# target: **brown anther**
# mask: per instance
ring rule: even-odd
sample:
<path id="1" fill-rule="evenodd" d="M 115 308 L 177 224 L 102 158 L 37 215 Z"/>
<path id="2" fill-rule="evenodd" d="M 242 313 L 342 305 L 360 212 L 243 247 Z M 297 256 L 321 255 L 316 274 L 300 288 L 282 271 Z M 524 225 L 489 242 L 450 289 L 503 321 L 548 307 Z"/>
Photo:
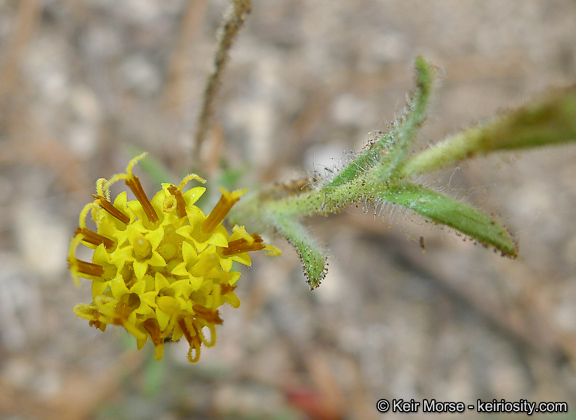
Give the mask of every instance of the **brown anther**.
<path id="1" fill-rule="evenodd" d="M 224 284 L 222 284 L 221 287 L 221 293 L 223 296 L 230 292 L 233 292 L 236 288 L 236 286 L 232 286 Z"/>
<path id="2" fill-rule="evenodd" d="M 136 198 L 141 204 L 148 219 L 150 223 L 156 223 L 159 219 L 157 214 L 147 196 L 144 190 L 138 177 L 133 175 L 125 179 L 125 181 L 127 186 L 131 189 L 134 194 Z"/>
<path id="3" fill-rule="evenodd" d="M 127 224 L 130 222 L 130 218 L 115 207 L 105 197 L 97 195 L 93 195 L 99 205 L 106 211 L 111 215 L 122 222 L 122 223 Z"/>
<path id="4" fill-rule="evenodd" d="M 97 246 L 103 244 L 105 248 L 110 249 L 115 248 L 115 242 L 111 239 L 101 235 L 86 228 L 82 228 L 78 227 L 75 232 L 75 235 L 82 234 L 82 240 L 86 242 Z"/>
<path id="5" fill-rule="evenodd" d="M 223 194 L 218 202 L 212 211 L 209 215 L 204 221 L 201 228 L 202 232 L 207 233 L 211 232 L 222 222 L 229 212 L 232 207 L 239 199 L 239 197 L 234 197 L 230 194 L 225 195 Z"/>
<path id="6" fill-rule="evenodd" d="M 87 262 L 80 260 L 75 260 L 74 264 L 75 263 L 78 267 L 78 272 L 81 273 L 97 277 L 101 277 L 104 273 L 104 269 L 102 266 L 92 263 Z M 73 263 L 69 263 L 70 266 Z"/>
<path id="7" fill-rule="evenodd" d="M 137 294 L 131 293 L 122 297 L 120 301 L 116 304 L 115 311 L 117 315 L 124 319 L 128 318 L 129 315 L 140 306 L 140 299 Z"/>
<path id="8" fill-rule="evenodd" d="M 185 206 L 185 202 L 182 193 L 177 187 L 173 185 L 169 187 L 168 186 L 168 191 L 173 195 L 176 200 L 176 208 L 178 217 L 182 218 L 186 216 Z"/>
<path id="9" fill-rule="evenodd" d="M 200 356 L 200 347 L 202 343 L 201 333 L 200 332 L 195 324 L 191 322 L 187 323 L 185 318 L 180 317 L 177 322 L 190 346 L 188 357 L 190 362 L 193 363 L 197 362 Z M 190 329 L 194 330 L 194 336 L 191 332 Z M 191 355 L 194 350 L 194 354 L 195 352 L 193 359 Z"/>
<path id="10" fill-rule="evenodd" d="M 219 315 L 219 310 L 214 311 L 198 304 L 193 304 L 193 310 L 198 314 L 200 318 L 202 318 L 210 323 L 216 324 L 217 325 L 221 325 L 223 322 Z"/>
<path id="11" fill-rule="evenodd" d="M 254 242 L 251 244 L 244 238 L 232 241 L 228 245 L 228 247 L 223 249 L 223 255 L 230 255 L 247 252 L 261 250 L 265 248 L 265 246 L 263 243 L 263 239 L 257 234 L 255 233 L 251 235 L 254 238 Z"/>
<path id="12" fill-rule="evenodd" d="M 142 323 L 142 325 L 147 332 L 148 332 L 153 343 L 156 345 L 163 343 L 163 338 L 161 334 L 160 328 L 157 321 L 155 319 L 149 318 Z"/>
<path id="13" fill-rule="evenodd" d="M 89 322 L 89 326 L 97 328 L 104 332 L 106 328 L 106 324 L 101 322 L 98 320 L 90 320 Z"/>
<path id="14" fill-rule="evenodd" d="M 177 321 L 188 343 L 192 343 L 193 338 L 187 326 L 184 318 L 180 317 L 179 316 L 178 321 Z"/>

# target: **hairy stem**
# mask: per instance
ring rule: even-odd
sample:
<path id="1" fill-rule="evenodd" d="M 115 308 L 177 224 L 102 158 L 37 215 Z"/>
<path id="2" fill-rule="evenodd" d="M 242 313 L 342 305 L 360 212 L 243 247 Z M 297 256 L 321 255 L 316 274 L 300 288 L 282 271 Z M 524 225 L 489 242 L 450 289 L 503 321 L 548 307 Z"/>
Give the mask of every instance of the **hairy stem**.
<path id="1" fill-rule="evenodd" d="M 251 9 L 251 0 L 232 0 L 230 7 L 225 17 L 219 32 L 219 42 L 217 51 L 215 56 L 213 72 L 209 77 L 203 98 L 202 110 L 198 119 L 197 129 L 194 142 L 194 152 L 199 151 L 206 137 L 209 128 L 210 118 L 213 112 L 214 102 L 220 87 L 224 71 L 229 60 L 229 52 L 247 16 Z"/>
<path id="2" fill-rule="evenodd" d="M 576 140 L 576 85 L 566 89 L 557 90 L 525 106 L 510 112 L 488 125 L 472 127 L 445 140 L 409 159 L 401 169 L 399 176 L 405 178 L 434 171 L 447 166 L 454 165 L 459 161 L 490 152 L 502 150 L 515 150 L 534 147 L 554 145 Z"/>

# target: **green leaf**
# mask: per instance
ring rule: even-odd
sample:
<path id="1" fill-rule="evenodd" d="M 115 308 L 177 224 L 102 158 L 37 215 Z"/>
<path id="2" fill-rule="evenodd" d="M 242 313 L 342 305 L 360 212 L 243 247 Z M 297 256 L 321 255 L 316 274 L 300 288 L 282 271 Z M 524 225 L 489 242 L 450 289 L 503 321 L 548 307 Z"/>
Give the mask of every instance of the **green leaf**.
<path id="1" fill-rule="evenodd" d="M 382 179 L 388 178 L 396 169 L 404 159 L 415 139 L 417 131 L 426 119 L 426 110 L 429 102 L 436 70 L 419 55 L 415 61 L 417 87 L 410 95 L 410 99 L 403 111 L 402 115 L 391 127 L 390 131 L 383 134 L 365 148 L 348 166 L 344 168 L 329 182 L 321 188 L 327 189 L 339 186 L 351 181 L 359 174 L 374 166 L 379 167 L 376 176 Z"/>
<path id="2" fill-rule="evenodd" d="M 353 180 L 359 173 L 363 173 L 369 166 L 371 166 L 380 159 L 378 156 L 382 154 L 381 150 L 387 150 L 389 144 L 392 140 L 390 133 L 385 133 L 380 137 L 366 149 L 362 152 L 351 162 L 336 175 L 333 179 L 322 186 L 322 189 L 327 189 L 337 187 Z"/>
<path id="3" fill-rule="evenodd" d="M 304 271 L 311 290 L 315 289 L 325 277 L 327 273 L 327 259 L 320 247 L 302 224 L 296 220 L 290 217 L 282 215 L 270 215 L 270 221 L 278 231 L 296 250 L 303 265 Z"/>
<path id="4" fill-rule="evenodd" d="M 406 182 L 383 191 L 379 193 L 379 197 L 386 201 L 400 205 L 439 223 L 444 224 L 469 236 L 482 244 L 495 247 L 505 256 L 517 258 L 517 248 L 508 231 L 494 220 L 488 216 L 473 208 L 430 189 L 413 183 Z"/>
<path id="5" fill-rule="evenodd" d="M 405 164 L 400 173 L 401 177 L 406 177 L 429 172 L 454 164 L 461 160 L 495 151 L 512 150 L 554 145 L 576 140 L 576 85 L 568 88 L 556 90 L 549 94 L 537 99 L 518 109 L 507 113 L 490 124 L 477 126 L 455 135 L 416 155 Z"/>
<path id="6" fill-rule="evenodd" d="M 434 78 L 436 74 L 436 70 L 420 56 L 415 59 L 415 65 L 417 73 L 417 87 L 413 94 L 400 124 L 394 131 L 394 147 L 390 150 L 390 154 L 385 163 L 390 165 L 390 170 L 395 171 L 404 160 L 406 154 L 410 149 L 416 138 L 416 133 L 426 119 L 426 112 L 429 102 L 432 90 Z"/>

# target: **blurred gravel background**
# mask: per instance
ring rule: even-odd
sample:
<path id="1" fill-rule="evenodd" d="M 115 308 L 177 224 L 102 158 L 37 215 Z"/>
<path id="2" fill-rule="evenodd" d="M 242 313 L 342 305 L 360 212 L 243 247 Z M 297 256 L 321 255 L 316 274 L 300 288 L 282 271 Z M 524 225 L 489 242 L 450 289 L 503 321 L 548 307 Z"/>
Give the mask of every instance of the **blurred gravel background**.
<path id="1" fill-rule="evenodd" d="M 171 344 L 162 363 L 154 362 L 149 345 L 138 353 L 124 331 L 111 329 L 104 335 L 73 315 L 73 304 L 90 301 L 88 282 L 76 289 L 65 267 L 68 242 L 77 224 L 77 214 L 91 196 L 95 179 L 122 171 L 132 154 L 130 147 L 147 150 L 178 178 L 193 168 L 206 177 L 218 177 L 219 161 L 248 175 L 246 182 L 286 181 L 316 172 L 323 177 L 366 141 L 369 131 L 383 129 L 401 109 L 413 84 L 412 62 L 420 53 L 446 71 L 429 120 L 420 137 L 420 148 L 464 127 L 521 103 L 547 87 L 571 84 L 576 78 L 576 2 L 572 0 L 314 0 L 257 0 L 231 56 L 211 135 L 200 155 L 191 154 L 196 116 L 216 45 L 216 31 L 227 4 L 224 0 L 5 0 L 0 3 L 0 420 L 156 419 L 411 419 L 422 415 L 378 414 L 374 406 L 379 398 L 434 398 L 444 401 L 508 400 L 565 401 L 576 411 L 576 150 L 574 146 L 480 159 L 422 180 L 426 184 L 499 216 L 519 240 L 520 258 L 513 262 L 397 208 L 353 209 L 335 217 L 313 219 L 309 223 L 331 251 L 330 273 L 319 289 L 309 293 L 294 252 L 279 238 L 275 242 L 285 250 L 282 259 L 258 257 L 242 277 L 238 291 L 243 303 L 239 310 L 225 309 L 216 347 L 204 350 L 199 364 L 188 365 L 185 345 Z M 463 418 L 484 418 L 468 410 Z M 143 175 L 149 192 L 157 188 Z M 489 415 L 490 419 L 517 417 Z"/>

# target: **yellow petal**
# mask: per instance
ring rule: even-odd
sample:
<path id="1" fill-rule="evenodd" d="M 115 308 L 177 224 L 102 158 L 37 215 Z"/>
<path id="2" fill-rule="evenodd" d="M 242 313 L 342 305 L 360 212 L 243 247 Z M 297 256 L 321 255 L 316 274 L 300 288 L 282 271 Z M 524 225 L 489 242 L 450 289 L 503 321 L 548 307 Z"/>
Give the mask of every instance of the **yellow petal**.
<path id="1" fill-rule="evenodd" d="M 230 261 L 236 261 L 242 264 L 247 266 L 251 266 L 251 259 L 248 253 L 244 252 L 245 253 L 235 254 L 228 257 Z"/>
<path id="2" fill-rule="evenodd" d="M 162 296 L 157 298 L 157 304 L 160 309 L 170 315 L 177 315 L 180 311 L 180 304 L 176 298 L 169 296 Z"/>
<path id="3" fill-rule="evenodd" d="M 219 226 L 204 242 L 207 244 L 210 244 L 216 246 L 223 247 L 227 247 L 228 245 L 227 236 L 225 228 L 223 226 Z"/>
<path id="4" fill-rule="evenodd" d="M 197 261 L 198 255 L 194 246 L 194 245 L 188 242 L 183 242 L 182 245 L 182 254 L 184 262 L 188 263 L 192 263 Z"/>
<path id="5" fill-rule="evenodd" d="M 166 262 L 162 256 L 156 251 L 155 250 L 152 254 L 151 258 L 149 258 L 147 262 L 148 264 L 153 266 L 162 267 L 166 266 Z"/>
<path id="6" fill-rule="evenodd" d="M 239 299 L 232 290 L 223 297 L 224 302 L 225 302 L 231 305 L 232 307 L 237 308 L 239 307 L 241 303 Z"/>
<path id="7" fill-rule="evenodd" d="M 133 267 L 135 275 L 138 280 L 142 280 L 148 268 L 148 263 L 135 260 L 133 262 Z"/>
<path id="8" fill-rule="evenodd" d="M 233 261 L 230 257 L 226 258 L 221 258 L 220 261 L 220 265 L 222 269 L 224 272 L 228 272 L 232 269 Z"/>
<path id="9" fill-rule="evenodd" d="M 195 289 L 191 286 L 189 278 L 184 280 L 179 280 L 172 283 L 171 286 L 174 291 L 176 296 L 183 297 L 184 297 L 186 300 Z"/>
<path id="10" fill-rule="evenodd" d="M 202 285 L 203 281 L 203 278 L 190 275 L 190 284 L 193 291 L 195 291 L 199 290 Z"/>
<path id="11" fill-rule="evenodd" d="M 187 207 L 192 205 L 203 195 L 207 188 L 203 187 L 194 187 L 187 191 L 188 192 L 183 193 L 183 197 L 185 201 Z"/>
<path id="12" fill-rule="evenodd" d="M 139 296 L 145 293 L 146 289 L 146 282 L 144 278 L 142 281 L 137 281 L 130 289 L 130 293 L 133 293 L 138 295 Z"/>
<path id="13" fill-rule="evenodd" d="M 237 282 L 241 275 L 241 273 L 239 272 L 238 272 L 235 271 L 227 273 L 229 274 L 229 278 L 228 283 L 229 285 L 233 285 Z"/>
<path id="14" fill-rule="evenodd" d="M 170 315 L 161 309 L 160 308 L 156 308 L 155 313 L 156 313 L 156 317 L 161 331 L 164 331 L 168 325 L 170 320 Z"/>
<path id="15" fill-rule="evenodd" d="M 108 282 L 98 281 L 93 281 L 91 286 L 92 294 L 93 298 L 94 298 L 103 294 L 108 287 Z"/>
<path id="16" fill-rule="evenodd" d="M 113 295 L 115 299 L 120 300 L 121 297 L 129 293 L 129 291 L 124 281 L 121 277 L 117 277 L 113 279 L 109 282 L 109 283 L 112 294 Z"/>
<path id="17" fill-rule="evenodd" d="M 134 312 L 144 314 L 152 312 L 152 308 L 157 308 L 156 302 L 157 292 L 153 291 L 154 292 L 147 292 L 139 295 L 141 303 L 140 307 Z"/>
<path id="18" fill-rule="evenodd" d="M 229 242 L 231 242 L 238 239 L 244 239 L 247 243 L 251 245 L 254 241 L 255 240 L 253 236 L 247 232 L 244 226 L 235 225 L 232 230 L 234 231 L 230 237 Z"/>
<path id="19" fill-rule="evenodd" d="M 155 278 L 155 287 L 156 291 L 158 291 L 162 290 L 162 289 L 170 286 L 170 284 L 164 275 L 160 273 L 156 273 Z"/>

